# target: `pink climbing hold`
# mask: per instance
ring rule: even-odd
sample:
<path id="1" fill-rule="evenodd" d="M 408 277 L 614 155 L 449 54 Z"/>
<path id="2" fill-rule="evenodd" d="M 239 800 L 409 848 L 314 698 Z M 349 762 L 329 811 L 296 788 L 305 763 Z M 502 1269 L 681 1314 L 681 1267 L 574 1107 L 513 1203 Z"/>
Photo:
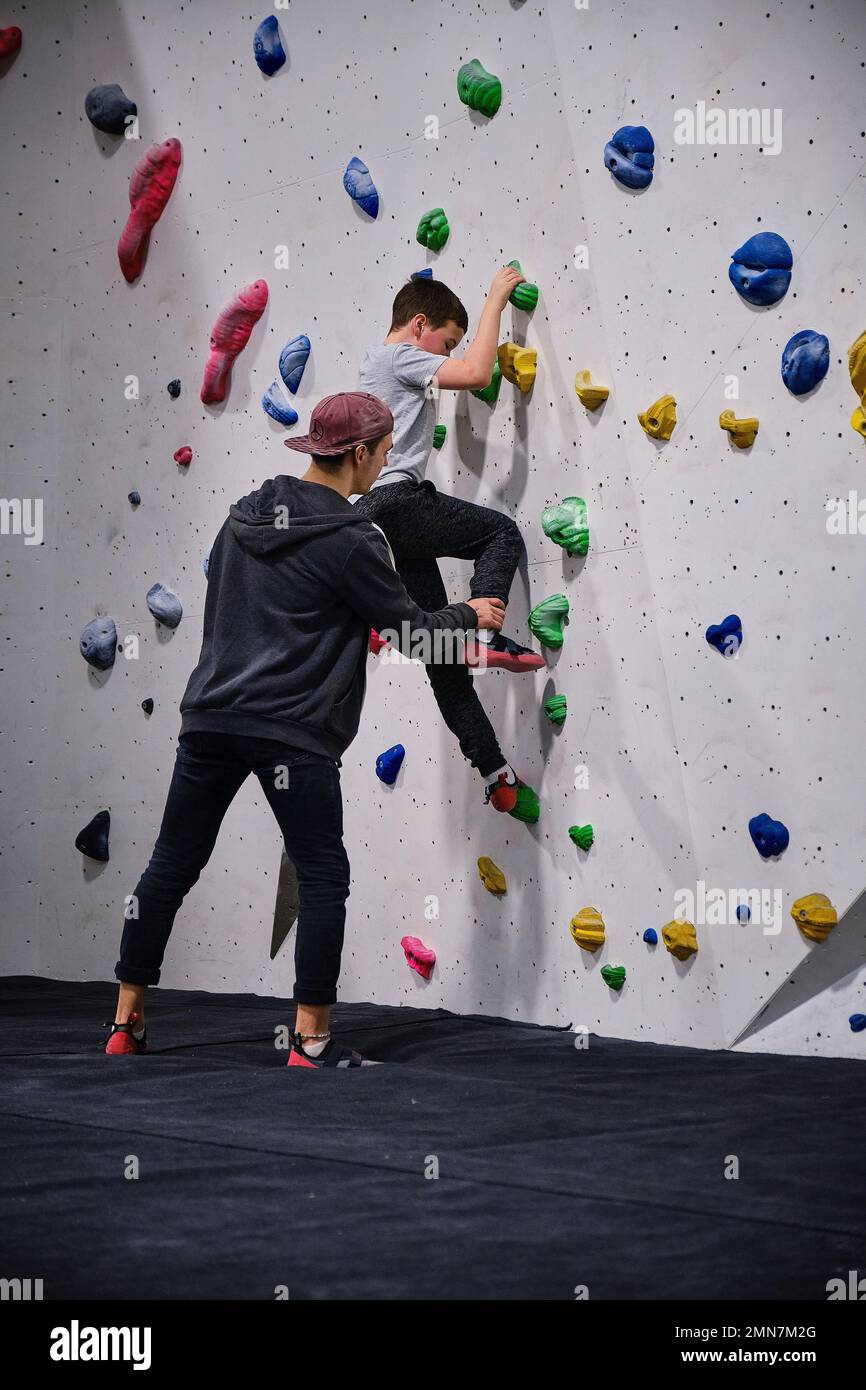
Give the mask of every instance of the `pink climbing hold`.
<path id="1" fill-rule="evenodd" d="M 222 308 L 213 327 L 210 338 L 210 354 L 204 370 L 201 399 L 206 405 L 221 402 L 226 396 L 233 362 L 247 344 L 253 328 L 263 313 L 268 301 L 268 287 L 265 280 L 260 279 L 239 291 Z"/>
<path id="2" fill-rule="evenodd" d="M 436 961 L 436 955 L 432 949 L 425 946 L 419 938 L 408 936 L 401 938 L 401 946 L 403 947 L 408 965 L 425 979 L 429 979 Z"/>
<path id="3" fill-rule="evenodd" d="M 369 650 L 374 654 L 378 655 L 381 650 L 390 646 L 389 642 L 381 637 L 376 630 L 371 628 L 369 642 Z"/>
<path id="4" fill-rule="evenodd" d="M 12 55 L 20 49 L 22 41 L 22 32 L 20 28 L 16 26 L 11 26 L 0 29 L 0 58 L 4 58 Z"/>
<path id="5" fill-rule="evenodd" d="M 136 280 L 142 271 L 152 229 L 162 214 L 174 187 L 181 159 L 181 142 L 173 137 L 161 143 L 150 146 L 137 162 L 131 175 L 129 189 L 130 213 L 118 243 L 118 255 L 124 278 L 130 283 Z"/>
<path id="6" fill-rule="evenodd" d="M 176 463 L 186 466 L 190 464 L 193 456 L 190 446 L 183 446 L 176 451 L 173 456 Z"/>

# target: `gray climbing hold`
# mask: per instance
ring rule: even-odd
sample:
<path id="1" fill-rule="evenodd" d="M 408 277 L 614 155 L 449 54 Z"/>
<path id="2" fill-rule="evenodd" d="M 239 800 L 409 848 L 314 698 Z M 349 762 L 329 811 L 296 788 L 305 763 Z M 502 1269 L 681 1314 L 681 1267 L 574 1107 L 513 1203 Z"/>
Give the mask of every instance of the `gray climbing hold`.
<path id="1" fill-rule="evenodd" d="M 80 639 L 80 652 L 89 665 L 100 671 L 109 670 L 114 664 L 117 645 L 117 632 L 115 623 L 112 618 L 105 616 L 92 619 L 83 629 Z"/>
<path id="2" fill-rule="evenodd" d="M 133 490 L 128 495 L 128 500 L 133 506 L 137 506 L 141 504 L 141 498 L 140 494 L 137 490 Z"/>
<path id="3" fill-rule="evenodd" d="M 85 100 L 85 111 L 88 118 L 95 127 L 104 132 L 116 135 L 124 135 L 128 117 L 137 116 L 137 104 L 128 98 L 118 84 L 101 84 L 93 87 L 88 93 Z"/>
<path id="4" fill-rule="evenodd" d="M 102 862 L 109 862 L 109 846 L 110 814 L 106 809 L 96 814 L 92 819 L 77 835 L 75 841 L 75 848 L 92 859 Z"/>
<path id="5" fill-rule="evenodd" d="M 146 597 L 148 607 L 153 616 L 165 626 L 172 629 L 176 628 L 180 622 L 183 615 L 183 610 L 181 602 L 176 593 L 157 581 L 148 591 Z"/>
<path id="6" fill-rule="evenodd" d="M 152 714 L 154 707 L 154 702 L 152 698 L 148 697 L 141 702 L 141 707 L 147 716 L 148 715 Z"/>
<path id="7" fill-rule="evenodd" d="M 168 383 L 167 389 L 169 394 L 172 399 L 176 399 L 180 396 L 182 387 L 181 380 L 176 378 Z"/>

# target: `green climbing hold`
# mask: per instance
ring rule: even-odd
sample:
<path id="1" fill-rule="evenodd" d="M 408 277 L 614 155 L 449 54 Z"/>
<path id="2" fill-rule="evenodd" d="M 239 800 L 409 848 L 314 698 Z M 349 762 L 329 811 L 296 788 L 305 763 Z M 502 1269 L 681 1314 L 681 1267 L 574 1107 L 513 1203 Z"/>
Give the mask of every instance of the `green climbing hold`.
<path id="1" fill-rule="evenodd" d="M 441 207 L 436 208 L 425 214 L 419 222 L 416 234 L 417 241 L 430 250 L 436 252 L 440 251 L 448 239 L 450 228 L 444 211 Z"/>
<path id="2" fill-rule="evenodd" d="M 518 788 L 516 805 L 508 814 L 517 819 L 530 824 L 538 822 L 540 811 L 540 802 L 537 793 L 529 786 L 523 785 Z"/>
<path id="3" fill-rule="evenodd" d="M 550 721 L 555 724 L 562 725 L 565 721 L 567 713 L 567 700 L 566 696 L 561 694 L 549 697 L 544 703 L 544 711 Z"/>
<path id="4" fill-rule="evenodd" d="M 488 386 L 479 390 L 472 390 L 471 394 L 479 399 L 492 404 L 496 402 L 500 391 L 502 379 L 502 372 L 497 358 L 493 364 L 491 380 Z"/>
<path id="5" fill-rule="evenodd" d="M 563 633 L 562 624 L 569 611 L 569 603 L 566 595 L 558 594 L 541 602 L 530 611 L 528 618 L 528 624 L 534 636 L 544 645 L 552 649 L 559 649 L 563 643 Z"/>
<path id="6" fill-rule="evenodd" d="M 559 504 L 547 507 L 542 511 L 541 524 L 545 535 L 564 548 L 569 556 L 586 556 L 589 544 L 589 531 L 586 504 L 582 497 L 567 497 Z"/>
<path id="7" fill-rule="evenodd" d="M 601 975 L 607 985 L 612 989 L 618 992 L 622 989 L 626 976 L 626 970 L 624 966 L 618 966 L 606 965 L 601 968 Z"/>
<path id="8" fill-rule="evenodd" d="M 434 427 L 433 438 L 433 447 L 437 450 L 441 448 L 445 441 L 447 432 L 447 427 L 443 424 L 438 424 Z"/>
<path id="9" fill-rule="evenodd" d="M 579 846 L 582 850 L 588 851 L 591 847 L 594 841 L 594 834 L 592 824 L 587 824 L 582 826 L 571 826 L 568 833 L 573 842 Z"/>
<path id="10" fill-rule="evenodd" d="M 536 285 L 526 282 L 516 286 L 509 297 L 509 302 L 519 309 L 525 312 L 531 312 L 537 306 L 539 291 Z M 522 268 L 519 260 L 513 260 L 507 264 L 522 274 Z"/>
<path id="11" fill-rule="evenodd" d="M 458 98 L 466 105 L 488 117 L 494 116 L 500 107 L 502 98 L 502 85 L 500 79 L 486 70 L 478 59 L 474 59 L 459 68 L 457 79 Z"/>

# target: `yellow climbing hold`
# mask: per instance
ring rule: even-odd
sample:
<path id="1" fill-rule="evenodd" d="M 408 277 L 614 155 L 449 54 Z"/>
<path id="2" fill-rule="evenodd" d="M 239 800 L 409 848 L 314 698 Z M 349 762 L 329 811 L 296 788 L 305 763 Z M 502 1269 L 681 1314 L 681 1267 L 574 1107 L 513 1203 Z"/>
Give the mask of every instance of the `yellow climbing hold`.
<path id="1" fill-rule="evenodd" d="M 530 390 L 535 380 L 537 367 L 537 351 L 506 341 L 498 347 L 497 358 L 503 376 L 518 387 L 524 394 Z"/>
<path id="2" fill-rule="evenodd" d="M 862 405 L 859 405 L 854 411 L 850 418 L 850 422 L 854 430 L 866 439 L 866 414 Z"/>
<path id="3" fill-rule="evenodd" d="M 866 393 L 866 329 L 849 348 L 849 372 L 852 385 L 857 395 L 862 399 Z"/>
<path id="4" fill-rule="evenodd" d="M 584 949 L 590 952 L 595 952 L 605 942 L 605 927 L 601 913 L 593 907 L 585 907 L 578 912 L 572 920 L 570 926 L 571 934 L 575 942 Z"/>
<path id="5" fill-rule="evenodd" d="M 661 397 L 644 411 L 638 415 L 639 422 L 646 433 L 653 438 L 666 440 L 670 438 L 677 421 L 674 396 L 668 394 Z"/>
<path id="6" fill-rule="evenodd" d="M 589 370 L 577 371 L 575 378 L 575 390 L 582 404 L 590 411 L 596 411 L 609 396 L 609 388 L 593 384 L 591 380 L 591 374 Z"/>
<path id="7" fill-rule="evenodd" d="M 688 921 L 674 920 L 662 928 L 662 936 L 668 951 L 678 959 L 683 960 L 698 952 L 698 944 L 694 925 Z"/>
<path id="8" fill-rule="evenodd" d="M 812 893 L 796 900 L 791 909 L 791 916 L 808 939 L 820 943 L 824 941 L 838 921 L 837 911 L 827 896 L 822 893 Z"/>
<path id="9" fill-rule="evenodd" d="M 477 864 L 481 880 L 487 890 L 495 894 L 504 894 L 507 890 L 506 880 L 503 871 L 496 865 L 492 859 L 486 856 L 482 856 L 477 860 Z"/>
<path id="10" fill-rule="evenodd" d="M 732 443 L 738 448 L 747 448 L 753 444 L 759 428 L 759 420 L 755 417 L 736 418 L 732 410 L 725 410 L 720 414 L 719 421 L 721 428 L 730 434 Z"/>

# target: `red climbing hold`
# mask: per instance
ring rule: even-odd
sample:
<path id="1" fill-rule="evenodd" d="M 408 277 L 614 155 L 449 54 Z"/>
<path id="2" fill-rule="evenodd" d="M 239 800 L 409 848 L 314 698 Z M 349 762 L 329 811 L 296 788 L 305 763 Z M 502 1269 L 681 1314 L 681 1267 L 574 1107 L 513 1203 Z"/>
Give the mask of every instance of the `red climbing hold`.
<path id="1" fill-rule="evenodd" d="M 193 456 L 190 446 L 183 446 L 176 451 L 173 456 L 176 463 L 183 465 L 189 465 Z"/>
<path id="2" fill-rule="evenodd" d="M 232 364 L 247 343 L 253 328 L 265 309 L 268 299 L 268 287 L 265 280 L 260 279 L 236 293 L 220 312 L 213 327 L 210 338 L 210 354 L 205 367 L 201 396 L 202 403 L 210 404 L 224 401 L 227 392 Z"/>
<path id="3" fill-rule="evenodd" d="M 118 253 L 121 269 L 127 282 L 132 283 L 141 274 L 148 247 L 151 230 L 163 212 L 174 187 L 181 159 L 181 142 L 175 138 L 170 138 L 160 144 L 155 144 L 148 148 L 136 164 L 131 175 L 129 189 L 130 213 L 118 243 Z"/>
<path id="4" fill-rule="evenodd" d="M 401 940 L 401 944 L 404 950 L 407 962 L 411 969 L 415 971 L 425 979 L 429 979 L 431 975 L 436 962 L 436 955 L 434 950 L 425 946 L 421 939 L 406 935 Z"/>
<path id="5" fill-rule="evenodd" d="M 371 628 L 370 630 L 369 645 L 370 652 L 377 655 L 382 649 L 390 646 L 389 642 L 381 637 L 377 631 Z"/>
<path id="6" fill-rule="evenodd" d="M 16 25 L 0 29 L 0 58 L 4 58 L 12 55 L 20 49 L 22 40 L 22 31 Z"/>

